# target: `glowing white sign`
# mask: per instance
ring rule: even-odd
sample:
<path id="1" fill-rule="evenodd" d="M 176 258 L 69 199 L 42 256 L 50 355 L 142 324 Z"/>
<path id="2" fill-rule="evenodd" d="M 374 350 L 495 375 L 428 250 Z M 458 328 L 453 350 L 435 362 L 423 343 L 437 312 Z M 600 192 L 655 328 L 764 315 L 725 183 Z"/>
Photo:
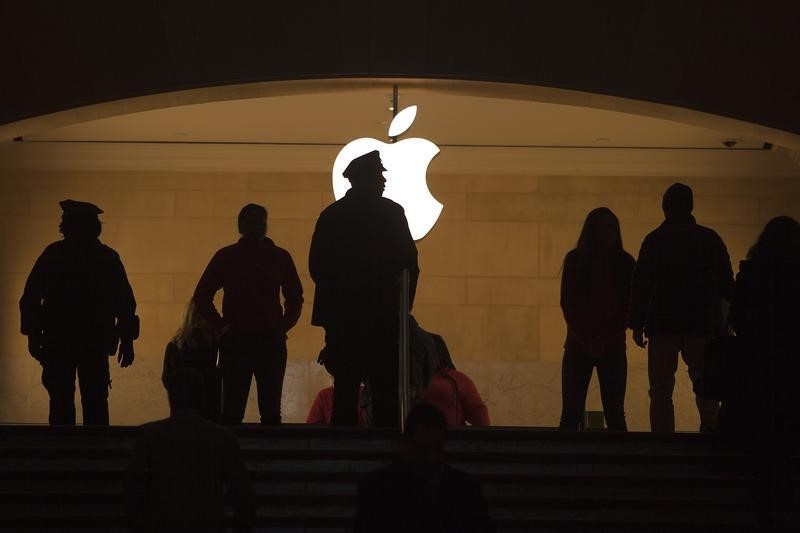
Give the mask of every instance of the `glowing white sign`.
<path id="1" fill-rule="evenodd" d="M 355 158 L 374 150 L 379 150 L 385 171 L 386 185 L 383 196 L 396 202 L 404 208 L 412 236 L 416 240 L 423 238 L 434 226 L 444 206 L 434 198 L 428 189 L 426 173 L 429 163 L 440 151 L 438 147 L 430 141 L 422 138 L 410 138 L 391 144 L 382 142 L 373 138 L 359 138 L 347 144 L 338 154 L 333 165 L 332 179 L 334 194 L 337 200 L 343 197 L 350 187 L 350 183 L 342 174 L 349 163 Z M 400 135 L 411 126 L 416 116 L 417 106 L 410 106 L 397 114 L 389 126 L 389 135 L 393 137 Z"/>

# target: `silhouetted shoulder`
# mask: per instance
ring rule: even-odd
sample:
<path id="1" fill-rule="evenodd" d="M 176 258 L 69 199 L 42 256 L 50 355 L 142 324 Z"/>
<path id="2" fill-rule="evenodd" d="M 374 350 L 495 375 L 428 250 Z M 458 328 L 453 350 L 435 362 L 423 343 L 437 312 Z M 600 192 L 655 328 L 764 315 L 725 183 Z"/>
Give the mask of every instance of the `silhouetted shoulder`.
<path id="1" fill-rule="evenodd" d="M 387 210 L 390 209 L 404 214 L 404 208 L 399 204 L 388 198 L 384 197 L 380 197 L 378 200 L 384 205 Z"/>
<path id="2" fill-rule="evenodd" d="M 697 224 L 695 228 L 696 233 L 702 236 L 702 238 L 706 239 L 710 242 L 725 244 L 722 239 L 717 232 L 710 228 Z"/>
<path id="3" fill-rule="evenodd" d="M 576 249 L 574 249 L 569 251 L 566 255 L 564 260 L 565 266 L 571 266 L 580 261 L 582 254 Z"/>

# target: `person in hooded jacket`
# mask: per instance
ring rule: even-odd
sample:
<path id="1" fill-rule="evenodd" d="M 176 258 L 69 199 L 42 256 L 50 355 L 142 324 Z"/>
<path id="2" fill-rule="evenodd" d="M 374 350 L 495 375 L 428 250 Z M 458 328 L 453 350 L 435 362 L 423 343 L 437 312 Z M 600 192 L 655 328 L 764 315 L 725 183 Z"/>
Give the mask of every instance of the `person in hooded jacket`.
<path id="1" fill-rule="evenodd" d="M 241 237 L 238 242 L 221 249 L 214 255 L 201 277 L 194 292 L 194 299 L 197 310 L 219 337 L 220 363 L 222 378 L 222 423 L 230 425 L 240 424 L 243 419 L 252 378 L 256 378 L 260 416 L 262 425 L 278 425 L 281 421 L 281 395 L 287 360 L 286 340 L 288 331 L 296 324 L 301 314 L 303 299 L 303 289 L 291 256 L 267 237 L 267 209 L 260 205 L 248 204 L 241 209 L 238 218 L 238 227 Z M 215 307 L 213 297 L 221 288 L 224 292 L 221 315 Z"/>
<path id="2" fill-rule="evenodd" d="M 693 197 L 691 187 L 675 182 L 664 194 L 662 204 L 665 220 L 660 226 L 645 237 L 640 250 L 632 282 L 629 324 L 633 332 L 633 340 L 639 347 L 648 347 L 648 366 L 651 430 L 655 432 L 675 432 L 674 406 L 672 399 L 679 352 L 687 365 L 690 378 L 694 384 L 702 374 L 705 349 L 710 340 L 721 333 L 724 326 L 724 310 L 732 297 L 733 277 L 730 259 L 725 244 L 716 232 L 698 224 L 692 215 Z M 719 409 L 719 401 L 695 396 L 700 418 L 700 432 L 714 431 Z"/>

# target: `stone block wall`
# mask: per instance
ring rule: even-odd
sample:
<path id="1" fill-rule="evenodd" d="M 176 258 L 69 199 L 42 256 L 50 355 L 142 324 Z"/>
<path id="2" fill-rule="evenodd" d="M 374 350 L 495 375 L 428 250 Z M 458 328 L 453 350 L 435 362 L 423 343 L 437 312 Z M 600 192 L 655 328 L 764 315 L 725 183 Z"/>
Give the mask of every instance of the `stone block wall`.
<path id="1" fill-rule="evenodd" d="M 0 423 L 41 423 L 47 420 L 47 395 L 40 383 L 40 366 L 27 355 L 25 340 L 19 333 L 18 301 L 27 274 L 43 247 L 58 238 L 59 200 L 70 198 L 94 202 L 104 209 L 102 240 L 120 252 L 139 303 L 143 334 L 136 344 L 137 360 L 131 368 L 121 369 L 112 361 L 111 419 L 115 424 L 134 424 L 166 415 L 168 406 L 159 380 L 164 347 L 179 325 L 184 307 L 202 270 L 217 249 L 236 240 L 236 214 L 244 203 L 262 203 L 269 209 L 269 236 L 293 255 L 307 295 L 304 313 L 289 339 L 289 363 L 284 390 L 284 420 L 302 422 L 317 390 L 329 383 L 326 373 L 315 361 L 323 342 L 322 331 L 309 325 L 314 286 L 308 276 L 307 253 L 317 214 L 332 200 L 329 172 L 262 171 L 102 170 L 7 168 L 0 169 L 0 418 Z M 499 425 L 557 426 L 560 409 L 560 364 L 565 327 L 559 306 L 560 267 L 565 253 L 575 244 L 583 220 L 590 209 L 605 204 L 620 217 L 625 248 L 635 256 L 644 235 L 661 222 L 660 195 L 676 178 L 669 168 L 640 177 L 623 170 L 584 175 L 567 167 L 561 173 L 508 173 L 430 172 L 430 190 L 445 205 L 441 220 L 418 245 L 422 272 L 414 313 L 424 328 L 443 334 L 457 365 L 473 378 L 489 406 L 493 422 Z M 727 243 L 735 269 L 767 220 L 780 213 L 800 217 L 800 179 L 785 175 L 724 175 L 699 167 L 695 175 L 683 173 L 680 180 L 694 188 L 697 221 L 716 229 Z M 631 429 L 647 430 L 647 386 L 645 353 L 630 345 L 626 408 Z M 698 421 L 685 367 L 681 364 L 675 396 L 679 430 L 696 430 Z M 586 409 L 601 409 L 597 386 L 593 378 Z M 252 393 L 246 420 L 257 421 L 256 402 Z"/>

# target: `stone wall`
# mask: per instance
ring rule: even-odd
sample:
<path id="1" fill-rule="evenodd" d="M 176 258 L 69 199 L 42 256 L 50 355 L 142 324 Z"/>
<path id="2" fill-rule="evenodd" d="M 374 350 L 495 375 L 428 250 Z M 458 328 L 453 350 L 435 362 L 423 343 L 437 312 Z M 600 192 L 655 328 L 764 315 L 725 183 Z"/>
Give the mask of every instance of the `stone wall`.
<path id="1" fill-rule="evenodd" d="M 745 155 L 712 169 L 698 157 L 689 165 L 651 165 L 645 175 L 635 175 L 622 158 L 616 164 L 576 167 L 565 160 L 557 172 L 545 172 L 533 165 L 528 173 L 518 167 L 512 171 L 443 171 L 432 165 L 429 181 L 431 191 L 445 206 L 440 222 L 418 245 L 422 272 L 414 314 L 423 326 L 444 336 L 457 365 L 473 378 L 489 406 L 493 422 L 500 425 L 556 426 L 560 410 L 560 363 L 565 327 L 559 306 L 559 279 L 562 257 L 575 244 L 584 216 L 594 207 L 607 205 L 620 217 L 625 248 L 636 257 L 643 236 L 661 222 L 660 195 L 677 177 L 694 188 L 697 220 L 717 230 L 728 245 L 735 269 L 767 220 L 778 214 L 800 215 L 800 168 L 756 153 L 746 169 L 739 163 Z M 58 239 L 59 201 L 68 197 L 97 203 L 105 210 L 102 240 L 120 252 L 138 301 L 143 333 L 136 344 L 137 360 L 131 368 L 121 369 L 112 360 L 111 420 L 118 424 L 138 423 L 166 415 L 168 406 L 159 380 L 164 346 L 179 325 L 184 306 L 213 251 L 237 239 L 235 218 L 241 206 L 249 202 L 265 204 L 270 211 L 269 236 L 293 255 L 307 293 L 304 313 L 289 339 L 289 363 L 284 390 L 284 418 L 291 422 L 303 421 L 316 391 L 329 381 L 315 361 L 323 340 L 322 331 L 309 325 L 314 286 L 308 276 L 307 253 L 317 213 L 332 200 L 324 159 L 316 171 L 288 172 L 277 170 L 188 170 L 154 160 L 140 170 L 64 168 L 28 161 L 16 168 L 8 158 L 0 169 L 0 392 L 0 423 L 41 423 L 47 420 L 47 396 L 40 383 L 40 366 L 27 355 L 25 340 L 19 333 L 18 301 L 28 271 L 45 245 Z M 647 430 L 647 383 L 644 351 L 629 345 L 629 371 L 626 409 L 631 429 Z M 684 365 L 680 366 L 676 395 L 677 423 L 680 430 L 695 430 L 698 421 Z M 586 409 L 601 409 L 596 383 L 593 379 Z M 256 402 L 252 393 L 246 420 L 257 421 Z"/>

